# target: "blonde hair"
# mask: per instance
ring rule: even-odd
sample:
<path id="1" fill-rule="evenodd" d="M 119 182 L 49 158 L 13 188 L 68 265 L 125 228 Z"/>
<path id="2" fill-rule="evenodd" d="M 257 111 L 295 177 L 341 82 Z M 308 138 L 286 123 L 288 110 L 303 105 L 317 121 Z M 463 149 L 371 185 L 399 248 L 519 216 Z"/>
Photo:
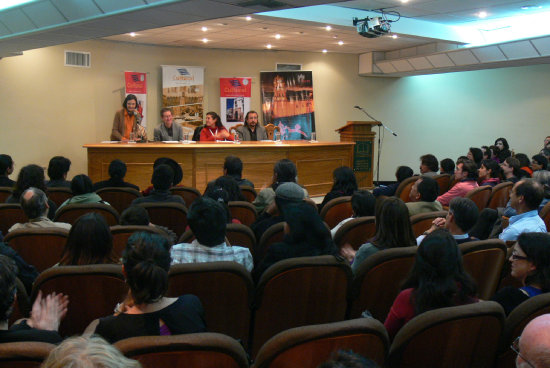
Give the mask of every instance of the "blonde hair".
<path id="1" fill-rule="evenodd" d="M 80 336 L 70 338 L 65 340 L 61 344 L 51 351 L 49 355 L 40 368 L 142 368 L 141 364 L 137 361 L 126 358 L 121 352 L 102 338 L 96 335 L 86 337 Z"/>

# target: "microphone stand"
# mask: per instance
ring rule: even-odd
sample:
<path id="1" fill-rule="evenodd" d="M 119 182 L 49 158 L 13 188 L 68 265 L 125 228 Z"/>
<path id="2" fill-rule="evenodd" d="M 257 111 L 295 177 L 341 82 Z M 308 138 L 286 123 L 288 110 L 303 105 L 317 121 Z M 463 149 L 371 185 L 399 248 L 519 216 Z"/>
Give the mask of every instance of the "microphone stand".
<path id="1" fill-rule="evenodd" d="M 367 116 L 374 121 L 378 123 L 378 127 L 379 131 L 378 133 L 377 156 L 377 166 L 376 181 L 376 185 L 379 186 L 379 169 L 380 165 L 381 147 L 381 127 L 382 127 L 391 133 L 392 135 L 397 136 L 397 134 L 388 127 L 385 125 L 380 121 L 371 116 L 368 112 L 361 107 L 357 105 L 353 107 L 361 111 Z"/>

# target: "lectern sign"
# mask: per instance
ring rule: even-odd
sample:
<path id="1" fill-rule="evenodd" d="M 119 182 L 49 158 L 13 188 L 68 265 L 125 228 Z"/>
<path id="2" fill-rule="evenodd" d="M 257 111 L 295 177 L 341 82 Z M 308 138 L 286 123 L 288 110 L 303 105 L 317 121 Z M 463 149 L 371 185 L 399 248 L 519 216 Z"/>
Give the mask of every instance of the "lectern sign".
<path id="1" fill-rule="evenodd" d="M 354 166 L 353 164 L 354 171 L 361 171 L 370 172 L 372 168 L 372 141 L 356 141 L 354 149 Z"/>

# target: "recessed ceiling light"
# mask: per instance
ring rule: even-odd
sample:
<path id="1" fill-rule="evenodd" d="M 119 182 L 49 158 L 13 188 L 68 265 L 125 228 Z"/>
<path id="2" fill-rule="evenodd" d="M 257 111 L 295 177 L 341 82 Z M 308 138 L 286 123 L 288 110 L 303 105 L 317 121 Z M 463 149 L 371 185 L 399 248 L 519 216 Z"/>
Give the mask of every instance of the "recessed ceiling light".
<path id="1" fill-rule="evenodd" d="M 328 25 L 324 28 L 328 31 L 332 30 L 332 27 L 329 25 Z"/>
<path id="2" fill-rule="evenodd" d="M 397 39 L 399 37 L 395 34 L 394 33 L 391 37 L 394 39 Z"/>
<path id="3" fill-rule="evenodd" d="M 205 32 L 209 29 L 205 26 L 204 26 L 200 29 L 204 32 Z"/>
<path id="4" fill-rule="evenodd" d="M 281 37 L 281 35 L 280 34 L 276 34 L 275 37 L 276 39 L 280 39 Z"/>
<path id="5" fill-rule="evenodd" d="M 267 30 L 270 28 L 266 27 L 261 27 L 262 30 Z"/>
<path id="6" fill-rule="evenodd" d="M 340 40 L 339 42 L 338 40 L 338 45 L 340 45 L 340 46 L 344 44 L 344 42 Z"/>
<path id="7" fill-rule="evenodd" d="M 132 37 L 136 37 L 137 34 L 135 32 L 131 32 L 129 35 Z"/>
<path id="8" fill-rule="evenodd" d="M 322 51 L 323 53 L 327 53 L 328 52 L 327 49 L 323 49 Z"/>
<path id="9" fill-rule="evenodd" d="M 217 25 L 222 26 L 226 26 L 229 24 L 227 23 L 217 23 Z"/>
<path id="10" fill-rule="evenodd" d="M 267 44 L 266 47 L 267 49 L 271 49 L 272 47 L 272 45 L 271 44 Z"/>
<path id="11" fill-rule="evenodd" d="M 207 38 L 203 38 L 202 41 L 203 43 L 207 43 L 209 40 Z"/>
<path id="12" fill-rule="evenodd" d="M 250 16 L 246 16 L 245 20 L 246 19 L 248 21 L 249 21 L 253 18 Z"/>
<path id="13" fill-rule="evenodd" d="M 401 0 L 401 3 L 406 4 L 404 3 L 408 3 L 409 0 Z"/>
<path id="14" fill-rule="evenodd" d="M 486 11 L 479 11 L 481 12 L 477 13 L 477 16 L 480 18 L 486 18 L 488 14 Z"/>

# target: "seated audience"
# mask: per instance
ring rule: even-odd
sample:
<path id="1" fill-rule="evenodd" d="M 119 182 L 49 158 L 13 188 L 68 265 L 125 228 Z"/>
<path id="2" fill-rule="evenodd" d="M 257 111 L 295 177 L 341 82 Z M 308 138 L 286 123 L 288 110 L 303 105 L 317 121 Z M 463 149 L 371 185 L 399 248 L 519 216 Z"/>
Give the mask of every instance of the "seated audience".
<path id="1" fill-rule="evenodd" d="M 91 212 L 83 215 L 76 220 L 69 233 L 61 259 L 58 265 L 66 266 L 67 265 L 83 265 L 98 264 L 119 263 L 113 253 L 112 235 L 109 227 L 104 217 L 97 213 Z"/>
<path id="2" fill-rule="evenodd" d="M 272 203 L 275 197 L 275 191 L 279 185 L 285 182 L 290 182 L 297 183 L 297 169 L 294 163 L 288 159 L 281 159 L 274 166 L 272 181 L 272 184 L 268 187 L 261 190 L 256 198 L 253 202 L 253 204 L 256 208 L 257 212 L 260 213 L 268 206 Z M 309 197 L 307 191 L 304 189 L 305 197 Z"/>
<path id="3" fill-rule="evenodd" d="M 29 265 L 14 249 L 4 242 L 0 242 L 0 255 L 6 256 L 14 262 L 17 270 L 16 276 L 23 284 L 28 295 L 31 295 L 32 289 L 33 284 L 39 274 L 35 267 L 33 265 Z"/>
<path id="4" fill-rule="evenodd" d="M 544 221 L 538 216 L 538 208 L 543 198 L 544 194 L 542 186 L 532 179 L 523 179 L 515 184 L 510 193 L 511 206 L 516 210 L 517 215 L 510 217 L 509 222 L 509 226 L 505 228 L 499 236 L 499 238 L 505 241 L 515 241 L 522 232 L 546 232 L 547 230 Z"/>
<path id="5" fill-rule="evenodd" d="M 81 174 L 72 178 L 71 185 L 71 190 L 74 196 L 69 198 L 60 205 L 59 208 L 60 209 L 65 206 L 71 204 L 99 203 L 108 205 L 109 203 L 105 201 L 98 195 L 93 191 L 93 185 L 91 179 L 87 175 Z"/>
<path id="6" fill-rule="evenodd" d="M 173 186 L 174 177 L 174 173 L 171 167 L 165 163 L 157 166 L 154 170 L 151 181 L 153 185 L 153 189 L 148 196 L 136 198 L 130 205 L 134 205 L 142 203 L 151 203 L 174 202 L 185 205 L 184 199 L 180 196 L 176 195 L 172 195 L 169 189 Z"/>
<path id="7" fill-rule="evenodd" d="M 46 183 L 46 187 L 50 188 L 55 187 L 63 187 L 70 188 L 71 182 L 66 180 L 69 169 L 70 171 L 71 161 L 63 156 L 55 156 L 50 159 L 47 171 L 48 177 L 51 179 Z"/>
<path id="8" fill-rule="evenodd" d="M 542 368 L 550 366 L 550 314 L 545 314 L 535 318 L 528 323 L 524 329 L 520 337 L 515 340 L 512 346 L 515 353 L 517 354 L 516 363 L 516 368 Z"/>
<path id="9" fill-rule="evenodd" d="M 65 340 L 58 346 L 52 350 L 40 368 L 141 368 L 142 366 L 138 361 L 127 358 L 113 345 L 109 344 L 102 338 L 98 336 L 75 336 Z"/>
<path id="10" fill-rule="evenodd" d="M 330 232 L 323 222 L 315 208 L 306 202 L 286 206 L 283 214 L 285 221 L 284 233 L 285 233 L 283 241 L 279 243 L 275 243 L 270 246 L 265 256 L 254 270 L 253 274 L 254 280 L 259 280 L 262 274 L 271 266 L 280 261 L 291 258 L 316 256 L 325 255 L 337 255 L 338 251 L 331 237 Z"/>
<path id="11" fill-rule="evenodd" d="M 340 197 L 345 196 L 351 196 L 358 188 L 356 178 L 354 173 L 352 169 L 346 166 L 342 166 L 337 168 L 333 172 L 333 185 L 330 192 L 325 195 L 323 200 L 319 207 L 319 213 L 322 209 L 330 200 Z"/>
<path id="12" fill-rule="evenodd" d="M 447 174 L 451 176 L 454 175 L 455 168 L 455 164 L 453 160 L 449 158 L 446 158 L 440 161 L 440 174 Z"/>
<path id="13" fill-rule="evenodd" d="M 231 223 L 242 224 L 238 219 L 232 217 L 232 215 L 228 205 L 229 201 L 229 194 L 224 188 L 217 186 L 213 185 L 208 187 L 203 196 L 210 198 L 216 201 L 222 205 L 226 211 L 227 215 L 227 224 Z"/>
<path id="14" fill-rule="evenodd" d="M 543 188 L 544 196 L 543 194 L 543 199 L 540 204 L 538 210 L 539 214 L 547 203 L 550 201 L 550 171 L 544 170 L 538 170 L 533 173 L 533 179 L 540 184 Z"/>
<path id="15" fill-rule="evenodd" d="M 430 154 L 427 154 L 420 157 L 421 162 L 420 167 L 420 171 L 421 175 L 428 176 L 434 176 L 438 175 L 439 163 L 437 159 L 434 155 Z"/>
<path id="16" fill-rule="evenodd" d="M 321 364 L 316 368 L 378 368 L 379 366 L 373 361 L 358 354 L 357 354 L 350 350 L 349 351 L 343 350 L 339 350 L 334 352 L 329 360 Z"/>
<path id="17" fill-rule="evenodd" d="M 520 176 L 521 178 L 526 177 L 531 177 L 533 172 L 533 171 L 530 166 L 531 163 L 527 155 L 522 153 L 518 153 L 514 156 L 520 163 Z"/>
<path id="18" fill-rule="evenodd" d="M 231 177 L 236 180 L 239 186 L 249 186 L 254 188 L 254 184 L 250 181 L 242 178 L 243 165 L 242 161 L 239 157 L 230 155 L 225 158 L 223 170 L 223 175 Z"/>
<path id="19" fill-rule="evenodd" d="M 473 147 L 470 147 L 468 152 L 467 154 L 467 158 L 470 160 L 475 162 L 478 167 L 480 166 L 481 162 L 483 159 L 483 153 L 481 149 Z"/>
<path id="20" fill-rule="evenodd" d="M 252 256 L 248 248 L 227 244 L 225 238 L 227 219 L 227 213 L 221 204 L 211 198 L 203 197 L 195 200 L 191 206 L 188 213 L 188 223 L 196 239 L 189 243 L 183 243 L 174 245 L 171 249 L 172 264 L 185 263 L 197 263 L 223 261 L 233 261 L 241 264 L 250 272 L 253 267 L 253 263 Z"/>
<path id="21" fill-rule="evenodd" d="M 493 154 L 494 152 L 495 158 L 499 163 L 503 163 L 504 162 L 506 158 L 511 157 L 511 152 L 509 149 L 509 145 L 506 139 L 504 138 L 499 138 L 495 140 Z"/>
<path id="22" fill-rule="evenodd" d="M 14 163 L 10 155 L 4 154 L 0 154 L 0 187 L 12 187 L 15 185 L 15 181 L 9 179 L 9 175 L 13 174 Z"/>
<path id="23" fill-rule="evenodd" d="M 181 166 L 173 159 L 166 157 L 162 157 L 155 160 L 153 164 L 153 170 L 160 165 L 165 164 L 169 166 L 173 171 L 174 176 L 173 178 L 173 182 L 172 186 L 180 186 L 180 182 L 182 181 L 183 177 L 183 171 Z M 152 185 L 142 191 L 142 196 L 148 196 L 151 192 L 154 189 Z"/>
<path id="24" fill-rule="evenodd" d="M 416 242 L 410 221 L 409 213 L 405 204 L 401 199 L 394 197 L 389 197 L 377 206 L 376 211 L 376 232 L 373 238 L 363 245 L 356 251 L 348 244 L 344 245 L 341 250 L 342 255 L 351 263 L 352 270 L 356 272 L 362 262 L 371 255 L 381 250 L 399 247 L 406 247 L 416 245 Z"/>
<path id="25" fill-rule="evenodd" d="M 516 158 L 510 156 L 505 159 L 500 165 L 503 174 L 504 180 L 515 183 L 519 181 L 521 176 L 519 159 L 518 161 Z"/>
<path id="26" fill-rule="evenodd" d="M 481 161 L 481 165 L 478 171 L 478 175 L 480 182 L 479 186 L 489 186 L 493 187 L 500 183 L 501 169 L 499 165 L 496 161 L 489 159 L 485 159 Z"/>
<path id="27" fill-rule="evenodd" d="M 244 125 L 241 127 L 235 128 L 240 141 L 259 141 L 268 139 L 266 130 L 262 125 L 258 123 L 258 115 L 256 111 L 250 111 L 246 113 Z"/>
<path id="28" fill-rule="evenodd" d="M 211 111 L 207 112 L 205 120 L 205 125 L 201 131 L 200 136 L 200 141 L 231 141 L 235 140 L 223 125 L 219 116 L 217 113 Z"/>
<path id="29" fill-rule="evenodd" d="M 511 276 L 522 283 L 523 287 L 519 288 L 508 286 L 501 289 L 491 298 L 502 305 L 507 315 L 517 306 L 531 297 L 550 291 L 550 234 L 546 233 L 529 233 L 525 232 L 520 234 L 514 247 L 513 252 L 509 259 L 511 263 Z"/>
<path id="30" fill-rule="evenodd" d="M 469 191 L 478 187 L 476 180 L 477 178 L 477 165 L 472 161 L 467 159 L 457 164 L 455 172 L 455 178 L 458 182 L 450 189 L 445 193 L 437 197 L 437 200 L 444 206 L 448 206 L 451 200 L 456 197 L 464 197 Z"/>
<path id="31" fill-rule="evenodd" d="M 439 190 L 439 186 L 436 180 L 431 177 L 425 176 L 421 176 L 413 185 L 409 194 L 409 198 L 410 202 L 405 203 L 409 212 L 409 216 L 427 212 L 439 211 L 443 211 L 442 205 L 436 199 L 438 196 Z"/>
<path id="32" fill-rule="evenodd" d="M 111 343 L 131 337 L 144 336 L 172 335 L 201 332 L 205 331 L 204 311 L 201 302 L 196 296 L 188 294 L 175 298 L 164 297 L 168 287 L 168 273 L 171 262 L 168 240 L 159 235 L 142 232 L 133 234 L 128 240 L 127 246 L 122 256 L 123 269 L 129 289 L 128 295 L 122 304 L 117 306 L 115 314 L 92 322 L 86 330 L 85 334 L 96 333 Z"/>
<path id="33" fill-rule="evenodd" d="M 445 218 L 441 217 L 434 220 L 432 226 L 422 235 L 417 238 L 417 244 L 420 244 L 423 239 L 429 234 L 439 228 L 443 228 L 449 231 L 458 244 L 464 243 L 469 241 L 478 240 L 478 239 L 469 235 L 468 231 L 473 228 L 477 221 L 479 216 L 479 211 L 477 206 L 471 199 L 467 198 L 455 197 L 457 198 L 452 199 L 449 205 L 449 210 Z"/>
<path id="34" fill-rule="evenodd" d="M 26 166 L 21 169 L 18 175 L 17 181 L 14 187 L 12 194 L 6 199 L 6 203 L 20 203 L 20 198 L 23 192 L 28 188 L 33 187 L 42 190 L 45 194 L 46 190 L 43 168 L 37 165 L 32 164 Z M 48 208 L 49 206 L 47 217 L 50 219 L 54 219 L 57 206 L 54 202 L 48 199 Z"/>
<path id="35" fill-rule="evenodd" d="M 61 294 L 57 294 L 53 293 L 43 298 L 41 292 L 39 292 L 32 307 L 32 313 L 30 318 L 19 321 L 8 328 L 8 322 L 16 301 L 16 284 L 17 268 L 14 262 L 6 256 L 0 255 L 0 343 L 27 341 L 45 342 L 55 344 L 61 342 L 62 338 L 57 332 L 60 322 L 67 313 L 68 297 Z"/>
<path id="36" fill-rule="evenodd" d="M 14 230 L 32 228 L 61 228 L 69 230 L 71 229 L 71 225 L 67 223 L 51 221 L 47 216 L 49 209 L 48 199 L 46 195 L 42 190 L 32 187 L 31 187 L 24 191 L 20 198 L 20 203 L 23 210 L 29 221 L 25 223 L 16 223 L 7 231 L 10 232 Z"/>
<path id="37" fill-rule="evenodd" d="M 216 180 L 209 182 L 205 191 L 204 196 L 207 192 L 211 192 L 217 188 L 223 188 L 227 192 L 228 196 L 228 202 L 235 201 L 245 201 L 246 199 L 242 193 L 240 188 L 237 182 L 233 177 L 227 176 L 220 176 Z"/>
<path id="38" fill-rule="evenodd" d="M 396 171 L 395 176 L 398 182 L 385 186 L 380 186 L 374 189 L 372 193 L 375 197 L 382 196 L 393 196 L 398 188 L 402 181 L 408 178 L 413 176 L 413 171 L 410 167 L 406 166 L 399 166 Z"/>
<path id="39" fill-rule="evenodd" d="M 169 240 L 171 245 L 177 243 L 177 234 L 170 229 L 169 228 L 151 223 L 149 215 L 147 211 L 144 207 L 138 206 L 131 206 L 123 211 L 120 217 L 119 221 L 120 225 L 151 226 L 155 227 L 164 231 Z"/>
<path id="40" fill-rule="evenodd" d="M 127 170 L 126 164 L 122 161 L 118 159 L 114 159 L 110 164 L 108 170 L 110 178 L 108 180 L 97 182 L 93 185 L 93 191 L 108 187 L 126 187 L 134 189 L 139 190 L 139 187 L 133 184 L 126 182 L 123 180 L 126 174 Z"/>
<path id="41" fill-rule="evenodd" d="M 355 218 L 369 216 L 374 216 L 375 210 L 376 199 L 373 194 L 366 190 L 358 190 L 353 193 L 351 199 L 352 213 L 352 217 L 343 220 L 338 224 L 331 230 L 331 235 L 333 238 L 337 231 L 347 222 Z"/>
<path id="42" fill-rule="evenodd" d="M 440 229 L 431 233 L 423 240 L 418 249 L 413 267 L 399 294 L 395 300 L 384 323 L 391 340 L 403 326 L 414 317 L 427 311 L 441 308 L 473 303 L 478 301 L 476 297 L 476 286 L 474 280 L 464 271 L 461 253 L 454 238 L 445 230 Z"/>
<path id="43" fill-rule="evenodd" d="M 531 165 L 533 172 L 543 170 L 547 170 L 548 168 L 548 160 L 545 156 L 541 154 L 537 154 L 532 157 Z"/>
<path id="44" fill-rule="evenodd" d="M 488 146 L 482 146 L 481 148 L 483 155 L 483 160 L 488 159 L 492 159 L 493 155 L 491 148 Z"/>

